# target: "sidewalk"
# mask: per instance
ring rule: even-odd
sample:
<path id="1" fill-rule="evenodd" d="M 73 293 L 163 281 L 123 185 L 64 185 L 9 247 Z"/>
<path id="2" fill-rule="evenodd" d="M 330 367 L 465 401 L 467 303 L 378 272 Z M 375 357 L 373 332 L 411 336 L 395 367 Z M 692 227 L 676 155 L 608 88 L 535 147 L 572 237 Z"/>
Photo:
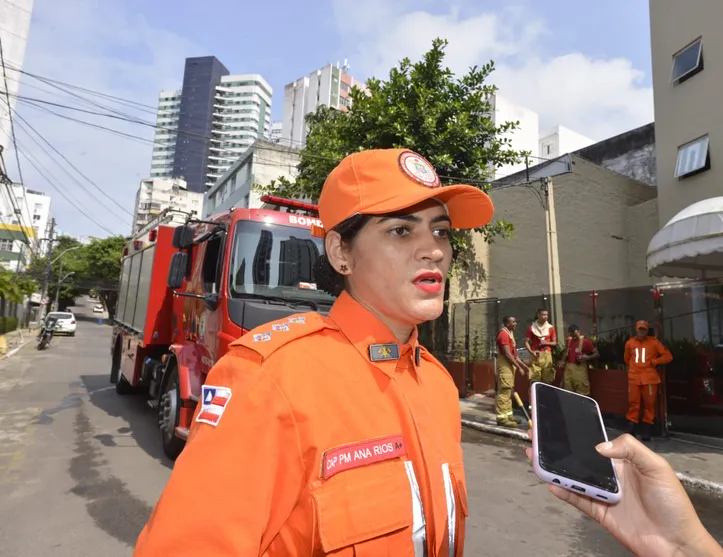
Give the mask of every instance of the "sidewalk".
<path id="1" fill-rule="evenodd" d="M 656 438 L 645 444 L 659 454 L 665 457 L 676 471 L 679 478 L 687 487 L 706 490 L 723 496 L 723 450 L 672 438 Z M 519 409 L 515 408 L 516 414 L 524 420 L 517 429 L 505 428 L 497 426 L 494 411 L 494 397 L 491 393 L 487 395 L 476 395 L 460 401 L 463 425 L 472 428 L 529 442 L 527 435 L 528 426 Z M 609 438 L 614 438 L 620 435 L 620 431 L 607 428 Z"/>
<path id="2" fill-rule="evenodd" d="M 6 359 L 11 357 L 25 345 L 28 341 L 34 337 L 35 332 L 28 329 L 19 329 L 3 335 L 0 335 L 5 337 L 6 345 L 7 349 L 4 354 L 0 353 L 0 360 Z M 2 345 L 2 341 L 0 339 L 0 346 Z"/>

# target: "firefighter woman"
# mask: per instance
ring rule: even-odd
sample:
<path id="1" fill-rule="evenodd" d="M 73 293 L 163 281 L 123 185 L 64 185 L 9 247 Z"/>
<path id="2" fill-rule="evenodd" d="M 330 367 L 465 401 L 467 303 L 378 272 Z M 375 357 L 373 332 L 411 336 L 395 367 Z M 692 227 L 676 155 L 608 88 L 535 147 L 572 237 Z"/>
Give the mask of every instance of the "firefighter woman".
<path id="1" fill-rule="evenodd" d="M 389 149 L 359 152 L 346 157 L 327 177 L 319 202 L 319 215 L 324 227 L 313 232 L 325 236 L 325 254 L 316 262 L 316 286 L 338 297 L 328 316 L 308 312 L 265 325 L 239 338 L 208 374 L 187 443 L 137 544 L 135 556 L 303 556 L 332 554 L 342 556 L 459 556 L 463 553 L 467 499 L 461 440 L 461 419 L 456 386 L 444 367 L 418 343 L 417 326 L 442 315 L 445 284 L 452 257 L 451 228 L 470 229 L 488 224 L 494 211 L 489 196 L 473 186 L 443 186 L 430 162 L 410 150 Z"/>

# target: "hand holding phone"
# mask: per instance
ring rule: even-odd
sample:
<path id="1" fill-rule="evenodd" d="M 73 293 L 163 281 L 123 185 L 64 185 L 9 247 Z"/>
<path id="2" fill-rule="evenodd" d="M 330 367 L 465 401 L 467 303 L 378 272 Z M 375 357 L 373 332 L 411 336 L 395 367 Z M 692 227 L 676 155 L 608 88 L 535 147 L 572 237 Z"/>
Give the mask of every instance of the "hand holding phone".
<path id="1" fill-rule="evenodd" d="M 533 452 L 533 467 L 538 477 L 548 483 L 608 503 L 614 503 L 620 500 L 622 492 L 619 480 L 612 460 L 602 455 L 595 449 L 596 445 L 607 441 L 607 436 L 598 405 L 594 399 L 555 387 L 538 381 L 532 387 Z"/>
<path id="2" fill-rule="evenodd" d="M 590 468 L 588 479 L 595 478 L 595 483 L 611 485 L 612 476 L 607 465 L 570 467 L 570 459 L 563 457 L 556 466 L 549 464 L 547 459 L 562 455 L 559 445 L 550 447 L 549 429 L 537 420 L 550 417 L 563 427 L 570 424 L 570 411 L 577 404 L 590 406 L 590 402 L 570 399 L 569 396 L 587 398 L 573 393 L 562 394 L 553 392 L 548 389 L 562 390 L 536 382 L 532 391 L 533 428 L 530 434 L 534 446 L 527 453 L 539 477 L 550 484 L 549 489 L 557 498 L 574 506 L 598 522 L 636 556 L 672 557 L 682 555 L 714 557 L 723 557 L 723 549 L 702 525 L 683 487 L 669 463 L 630 435 L 623 435 L 611 442 L 607 441 L 597 405 L 595 406 L 601 430 L 596 435 L 605 438 L 596 450 L 602 458 L 610 463 L 618 490 L 614 497 L 605 502 L 596 496 L 600 492 L 598 487 L 584 493 L 574 488 L 572 478 L 567 478 L 565 487 L 561 478 L 572 474 L 557 474 L 547 469 L 574 470 L 576 477 L 582 469 Z M 586 428 L 593 428 L 589 414 L 576 414 L 572 420 L 584 419 Z M 552 400 L 550 408 L 543 408 L 551 395 L 565 397 L 563 402 Z M 584 445 L 576 445 L 577 449 L 587 453 L 591 443 L 594 449 L 596 444 L 590 441 Z M 579 440 L 579 431 L 573 427 L 572 437 Z M 544 466 L 540 466 L 540 451 L 542 449 Z M 603 496 L 607 496 L 608 490 L 602 490 Z M 561 412 L 563 404 L 568 413 Z"/>

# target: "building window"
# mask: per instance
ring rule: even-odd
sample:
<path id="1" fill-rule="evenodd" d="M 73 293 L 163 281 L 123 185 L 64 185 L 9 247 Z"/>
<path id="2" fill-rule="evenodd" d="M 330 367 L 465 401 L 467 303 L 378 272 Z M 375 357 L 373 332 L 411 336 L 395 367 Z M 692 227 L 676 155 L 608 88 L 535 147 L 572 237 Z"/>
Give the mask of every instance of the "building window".
<path id="1" fill-rule="evenodd" d="M 681 83 L 703 70 L 702 38 L 698 38 L 692 43 L 673 55 L 673 64 L 671 80 L 673 82 Z"/>
<path id="2" fill-rule="evenodd" d="M 676 178 L 684 178 L 710 169 L 709 136 L 705 135 L 679 147 L 675 175 Z"/>
<path id="3" fill-rule="evenodd" d="M 0 251 L 9 252 L 13 251 L 13 240 L 5 239 L 0 239 Z"/>

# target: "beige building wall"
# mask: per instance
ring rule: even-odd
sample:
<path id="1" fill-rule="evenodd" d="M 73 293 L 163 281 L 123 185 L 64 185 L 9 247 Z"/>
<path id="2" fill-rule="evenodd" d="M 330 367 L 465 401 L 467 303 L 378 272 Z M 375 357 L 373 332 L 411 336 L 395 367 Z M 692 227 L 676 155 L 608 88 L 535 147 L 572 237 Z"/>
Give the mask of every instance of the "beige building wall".
<path id="1" fill-rule="evenodd" d="M 720 92 L 723 87 L 723 34 L 720 29 L 723 18 L 723 2 L 719 0 L 696 0 L 693 4 L 676 0 L 650 0 L 652 69 L 655 98 L 655 116 L 657 163 L 657 182 L 659 193 L 659 226 L 663 226 L 677 213 L 694 202 L 722 195 L 723 167 L 723 112 L 720 108 Z M 709 136 L 710 169 L 696 175 L 680 179 L 675 178 L 678 147 L 706 134 Z M 672 83 L 673 56 L 701 36 L 704 69 L 681 83 Z"/>
<path id="2" fill-rule="evenodd" d="M 620 288 L 652 283 L 646 273 L 644 256 L 640 256 L 657 229 L 655 210 L 656 189 L 573 156 L 575 170 L 552 178 L 556 210 L 561 281 L 563 292 Z M 540 184 L 536 182 L 505 187 L 493 190 L 491 196 L 495 206 L 495 219 L 507 220 L 514 225 L 513 237 L 486 244 L 480 234 L 473 235 L 475 261 L 470 272 L 461 274 L 453 280 L 451 299 L 456 303 L 469 298 L 491 297 L 502 298 L 536 296 L 549 292 L 545 215 Z"/>

